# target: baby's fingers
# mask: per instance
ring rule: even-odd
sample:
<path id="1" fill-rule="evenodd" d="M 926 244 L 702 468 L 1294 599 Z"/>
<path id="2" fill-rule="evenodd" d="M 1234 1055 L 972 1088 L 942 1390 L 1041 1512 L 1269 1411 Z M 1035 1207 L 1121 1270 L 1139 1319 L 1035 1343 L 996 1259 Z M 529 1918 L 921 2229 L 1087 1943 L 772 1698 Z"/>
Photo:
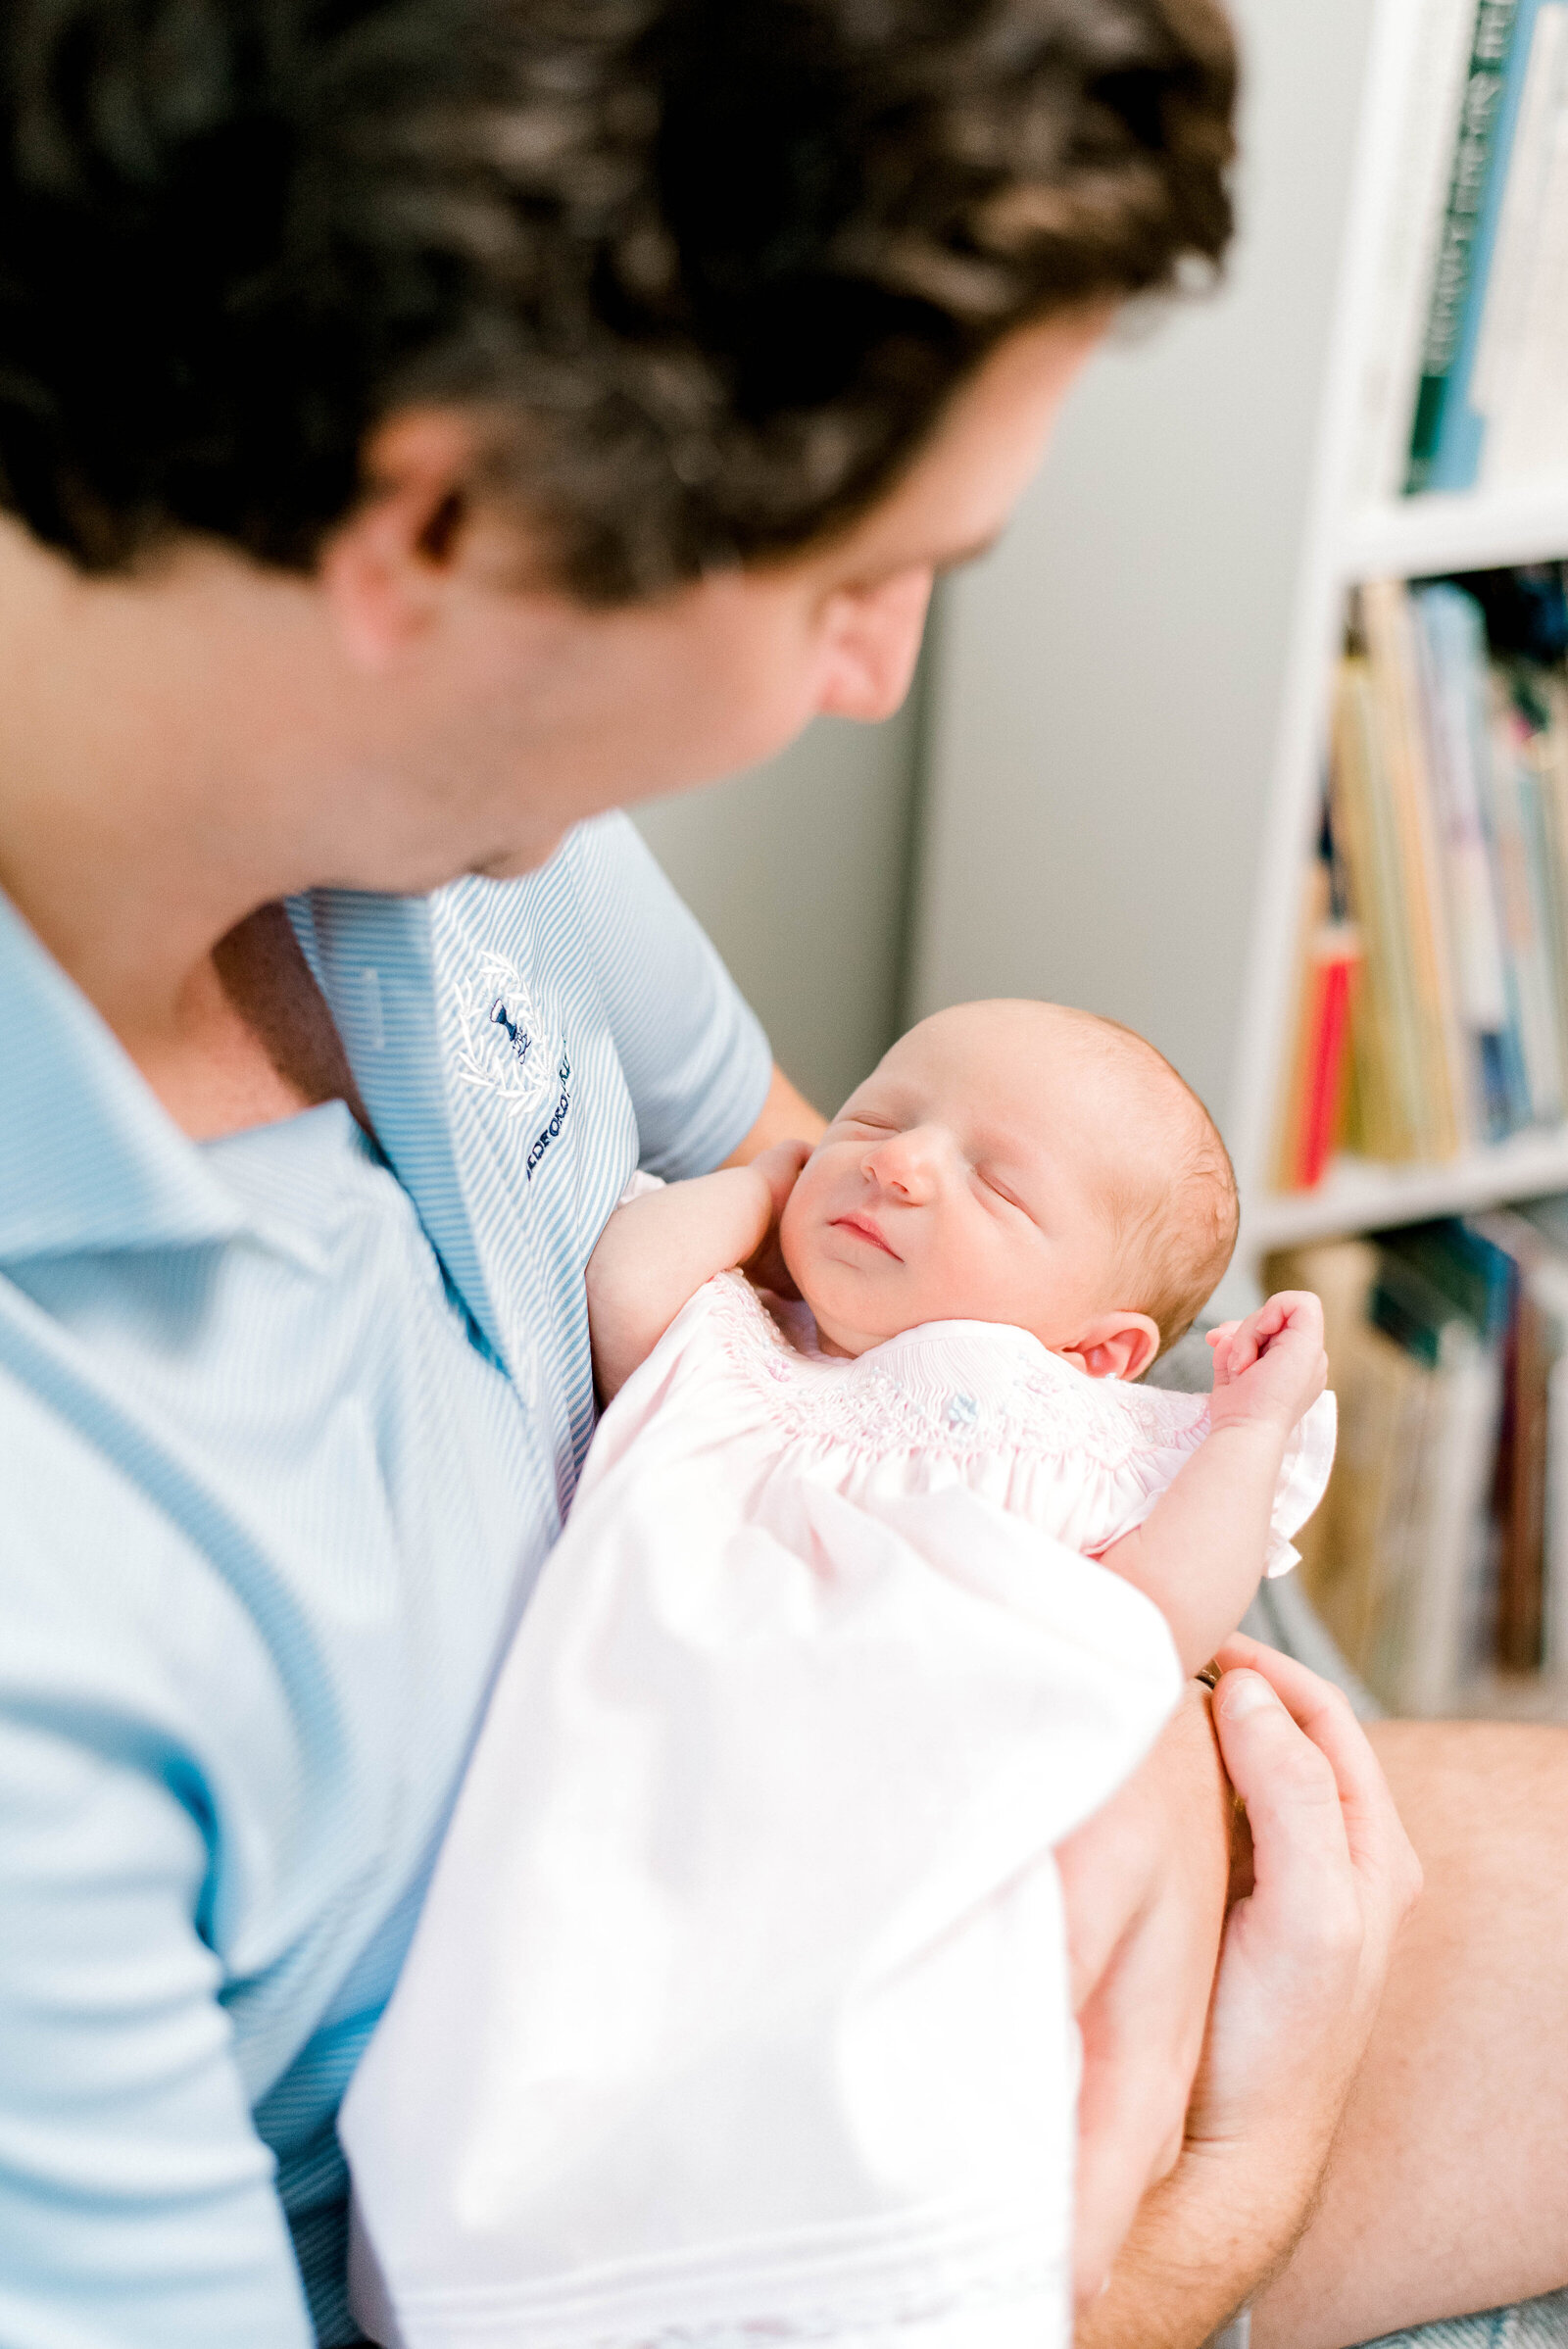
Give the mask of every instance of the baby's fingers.
<path id="1" fill-rule="evenodd" d="M 1261 1351 L 1265 1350 L 1268 1342 L 1279 1335 L 1287 1326 L 1291 1317 L 1290 1300 L 1284 1294 L 1268 1297 L 1250 1319 L 1250 1326 Z"/>
<path id="2" fill-rule="evenodd" d="M 1314 1292 L 1280 1292 L 1266 1300 L 1261 1313 L 1272 1317 L 1272 1331 L 1288 1329 L 1305 1338 L 1315 1337 L 1318 1343 L 1322 1344 L 1324 1324 L 1322 1301 Z"/>
<path id="3" fill-rule="evenodd" d="M 1230 1373 L 1233 1379 L 1251 1367 L 1291 1325 L 1292 1297 L 1283 1293 L 1268 1299 L 1239 1325 L 1231 1346 Z"/>
<path id="4" fill-rule="evenodd" d="M 767 1184 L 772 1199 L 775 1219 L 781 1214 L 799 1176 L 811 1152 L 809 1145 L 803 1141 L 791 1139 L 771 1146 L 751 1162 Z"/>

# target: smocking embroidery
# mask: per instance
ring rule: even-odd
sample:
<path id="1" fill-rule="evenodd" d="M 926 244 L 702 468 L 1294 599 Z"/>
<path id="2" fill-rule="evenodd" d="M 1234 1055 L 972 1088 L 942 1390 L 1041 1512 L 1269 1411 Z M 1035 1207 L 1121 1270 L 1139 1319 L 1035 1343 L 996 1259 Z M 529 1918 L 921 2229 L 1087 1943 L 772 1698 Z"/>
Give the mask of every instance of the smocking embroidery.
<path id="1" fill-rule="evenodd" d="M 1087 1460 L 1112 1474 L 1153 1450 L 1192 1451 L 1207 1433 L 1207 1408 L 1189 1395 L 1090 1380 L 1039 1349 L 1004 1368 L 1004 1353 L 1016 1350 L 1011 1337 L 999 1342 L 997 1391 L 978 1395 L 955 1382 L 955 1348 L 931 1345 L 932 1375 L 921 1379 L 918 1337 L 908 1346 L 897 1339 L 850 1362 L 803 1356 L 790 1346 L 748 1282 L 736 1272 L 713 1283 L 710 1309 L 726 1358 L 763 1399 L 767 1417 L 786 1439 L 849 1446 L 876 1457 L 918 1450 L 962 1463 L 1007 1451 Z"/>

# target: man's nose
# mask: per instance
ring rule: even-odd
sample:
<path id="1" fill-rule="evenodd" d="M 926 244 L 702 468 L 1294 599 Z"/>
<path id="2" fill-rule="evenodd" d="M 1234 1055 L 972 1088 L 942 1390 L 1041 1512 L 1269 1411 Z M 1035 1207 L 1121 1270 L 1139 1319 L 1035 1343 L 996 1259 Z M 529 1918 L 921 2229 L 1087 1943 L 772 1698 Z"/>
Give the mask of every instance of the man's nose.
<path id="1" fill-rule="evenodd" d="M 940 1137 L 929 1127 L 917 1127 L 886 1138 L 864 1155 L 861 1168 L 887 1192 L 908 1203 L 921 1203 L 935 1196 L 942 1181 L 942 1152 Z"/>

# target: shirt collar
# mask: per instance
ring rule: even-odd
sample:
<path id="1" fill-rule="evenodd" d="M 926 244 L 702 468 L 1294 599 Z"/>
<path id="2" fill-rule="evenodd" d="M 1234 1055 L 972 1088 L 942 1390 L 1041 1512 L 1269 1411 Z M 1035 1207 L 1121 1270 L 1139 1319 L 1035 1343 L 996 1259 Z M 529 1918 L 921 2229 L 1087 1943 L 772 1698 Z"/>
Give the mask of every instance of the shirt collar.
<path id="1" fill-rule="evenodd" d="M 446 1272 L 498 1359 L 509 1360 L 502 1321 L 492 1301 L 450 1112 L 448 1057 L 441 1044 L 433 900 L 323 889 L 288 904 L 303 952 L 327 1001 L 382 1152 L 412 1199 Z"/>
<path id="2" fill-rule="evenodd" d="M 55 963 L 8 901 L 0 894 L 0 1263 L 36 1255 L 211 1242 L 231 1236 L 245 1220 L 237 1203 L 159 1103 L 100 1015 Z"/>

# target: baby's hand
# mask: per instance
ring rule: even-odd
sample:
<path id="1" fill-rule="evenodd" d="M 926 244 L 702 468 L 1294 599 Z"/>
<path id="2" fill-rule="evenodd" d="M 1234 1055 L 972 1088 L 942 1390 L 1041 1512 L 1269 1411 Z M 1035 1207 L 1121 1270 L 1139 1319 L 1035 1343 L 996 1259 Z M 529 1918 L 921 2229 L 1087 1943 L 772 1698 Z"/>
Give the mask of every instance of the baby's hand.
<path id="1" fill-rule="evenodd" d="M 799 1295 L 784 1263 L 779 1245 L 779 1225 L 795 1184 L 810 1152 L 810 1146 L 802 1141 L 790 1140 L 772 1146 L 750 1160 L 750 1169 L 767 1184 L 772 1208 L 767 1229 L 758 1248 L 742 1267 L 754 1284 L 787 1299 Z"/>
<path id="2" fill-rule="evenodd" d="M 1209 1334 L 1215 1369 L 1209 1416 L 1214 1427 L 1257 1421 L 1288 1433 L 1323 1392 L 1327 1381 L 1323 1311 L 1319 1297 L 1307 1292 L 1278 1293 L 1243 1321 L 1225 1324 Z"/>

